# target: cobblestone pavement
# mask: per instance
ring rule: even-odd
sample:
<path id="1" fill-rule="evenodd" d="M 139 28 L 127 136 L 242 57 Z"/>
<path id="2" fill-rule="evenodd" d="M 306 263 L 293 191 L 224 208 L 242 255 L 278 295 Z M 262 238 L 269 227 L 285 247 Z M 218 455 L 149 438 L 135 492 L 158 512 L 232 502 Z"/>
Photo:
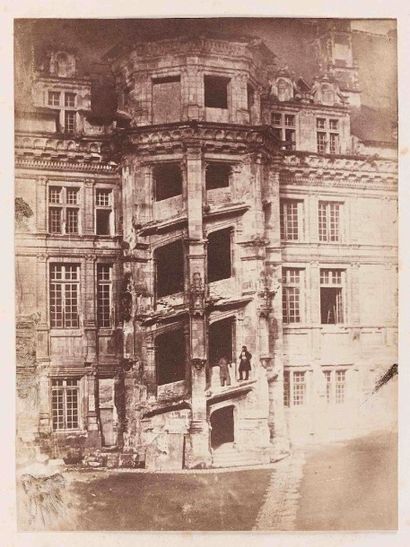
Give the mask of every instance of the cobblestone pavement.
<path id="1" fill-rule="evenodd" d="M 303 473 L 303 468 L 305 460 L 304 452 L 301 450 L 296 450 L 287 458 L 276 464 L 275 470 L 271 474 L 270 481 L 265 494 L 264 502 L 258 514 L 253 530 L 266 530 L 287 531 L 294 530 L 294 528 L 300 495 L 299 488 Z"/>

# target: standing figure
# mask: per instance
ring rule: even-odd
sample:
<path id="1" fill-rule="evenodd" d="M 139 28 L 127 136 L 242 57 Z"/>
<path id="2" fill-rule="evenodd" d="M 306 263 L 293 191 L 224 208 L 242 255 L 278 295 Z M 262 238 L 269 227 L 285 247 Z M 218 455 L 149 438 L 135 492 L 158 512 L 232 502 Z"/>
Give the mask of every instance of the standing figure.
<path id="1" fill-rule="evenodd" d="M 240 374 L 239 380 L 244 380 L 242 379 L 248 380 L 249 378 L 249 371 L 251 370 L 251 366 L 250 361 L 252 357 L 251 353 L 249 352 L 248 351 L 246 346 L 242 346 L 242 350 L 239 357 L 239 376 Z M 243 373 L 245 373 L 245 378 L 243 378 Z"/>
<path id="2" fill-rule="evenodd" d="M 220 380 L 222 388 L 226 383 L 227 387 L 231 385 L 231 380 L 230 376 L 229 367 L 231 367 L 231 365 L 227 360 L 225 357 L 221 357 L 219 360 L 218 364 L 220 369 Z"/>

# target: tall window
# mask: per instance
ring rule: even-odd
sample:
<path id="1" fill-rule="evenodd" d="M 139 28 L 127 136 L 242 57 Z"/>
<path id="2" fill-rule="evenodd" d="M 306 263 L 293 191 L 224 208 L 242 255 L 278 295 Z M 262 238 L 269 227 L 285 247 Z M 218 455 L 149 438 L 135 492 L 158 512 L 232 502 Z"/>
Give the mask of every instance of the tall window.
<path id="1" fill-rule="evenodd" d="M 50 264 L 50 324 L 52 328 L 78 328 L 79 326 L 79 265 L 75 264 Z"/>
<path id="2" fill-rule="evenodd" d="M 289 371 L 284 370 L 284 406 L 288 407 L 295 406 L 302 406 L 306 404 L 307 400 L 306 395 L 307 391 L 306 376 L 306 371 Z"/>
<path id="3" fill-rule="evenodd" d="M 320 294 L 321 316 L 321 324 L 340 324 L 344 322 L 344 304 L 343 300 L 344 286 L 344 278 L 345 274 L 344 270 L 336 269 L 320 269 Z"/>
<path id="4" fill-rule="evenodd" d="M 78 429 L 79 425 L 79 381 L 76 379 L 54 379 L 51 386 L 52 396 L 52 422 L 53 430 L 67 430 Z"/>
<path id="5" fill-rule="evenodd" d="M 231 261 L 231 243 L 232 231 L 231 228 L 220 230 L 208 234 L 208 248 L 207 257 L 208 281 L 211 282 L 230 278 L 232 274 Z"/>
<path id="6" fill-rule="evenodd" d="M 340 225 L 340 221 L 342 204 L 337 202 L 332 202 L 320 201 L 318 207 L 318 215 L 319 241 L 326 242 L 337 242 L 341 240 Z"/>
<path id="7" fill-rule="evenodd" d="M 74 133 L 76 128 L 76 112 L 74 111 L 70 111 L 66 110 L 64 114 L 64 132 L 67 133 Z"/>
<path id="8" fill-rule="evenodd" d="M 283 282 L 282 295 L 282 300 L 283 322 L 287 324 L 296 323 L 301 323 L 301 294 L 303 270 L 294 268 L 283 268 L 282 277 Z"/>
<path id="9" fill-rule="evenodd" d="M 51 234 L 74 235 L 79 233 L 79 188 L 69 187 L 50 186 L 48 198 L 49 206 L 49 231 Z"/>
<path id="10" fill-rule="evenodd" d="M 97 321 L 99 327 L 111 327 L 111 306 L 112 266 L 107 264 L 97 264 Z"/>
<path id="11" fill-rule="evenodd" d="M 112 191 L 109 189 L 96 189 L 95 201 L 96 217 L 96 235 L 111 235 L 111 225 L 112 203 Z"/>
<path id="12" fill-rule="evenodd" d="M 281 141 L 285 142 L 288 149 L 292 150 L 296 150 L 296 118 L 295 114 L 289 114 L 277 112 L 273 112 L 271 115 L 271 122 L 275 136 Z"/>
<path id="13" fill-rule="evenodd" d="M 321 153 L 340 154 L 339 122 L 339 119 L 325 118 L 316 118 L 317 153 Z"/>
<path id="14" fill-rule="evenodd" d="M 282 240 L 291 241 L 297 241 L 302 239 L 302 226 L 303 206 L 303 202 L 299 200 L 287 199 L 283 199 L 280 203 L 280 216 L 281 238 Z"/>
<path id="15" fill-rule="evenodd" d="M 326 399 L 328 404 L 342 404 L 345 402 L 346 384 L 346 369 L 337 369 L 335 370 L 325 370 L 324 374 L 326 382 Z"/>

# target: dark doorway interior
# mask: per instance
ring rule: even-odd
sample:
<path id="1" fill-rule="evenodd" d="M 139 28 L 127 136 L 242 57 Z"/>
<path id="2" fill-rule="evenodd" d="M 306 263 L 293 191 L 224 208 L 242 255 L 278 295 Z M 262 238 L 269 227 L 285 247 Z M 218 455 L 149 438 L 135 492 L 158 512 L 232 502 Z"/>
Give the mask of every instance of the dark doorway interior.
<path id="1" fill-rule="evenodd" d="M 184 259 L 183 244 L 182 240 L 178 240 L 167 245 L 157 248 L 154 253 L 154 257 L 156 266 L 156 296 L 160 297 L 184 291 Z"/>
<path id="2" fill-rule="evenodd" d="M 214 366 L 218 364 L 219 359 L 224 356 L 228 362 L 232 362 L 233 358 L 232 350 L 233 344 L 233 326 L 234 318 L 229 318 L 212 323 L 209 328 L 209 362 L 210 366 Z"/>
<path id="3" fill-rule="evenodd" d="M 234 413 L 233 415 L 234 407 L 232 406 L 227 406 L 213 412 L 210 418 L 212 430 L 211 431 L 211 445 L 213 449 L 225 443 L 234 442 Z"/>
<path id="4" fill-rule="evenodd" d="M 229 228 L 210 233 L 208 236 L 208 250 L 207 257 L 208 277 L 208 281 L 211 282 L 230 278 L 232 274 L 231 261 L 231 238 L 232 230 Z"/>

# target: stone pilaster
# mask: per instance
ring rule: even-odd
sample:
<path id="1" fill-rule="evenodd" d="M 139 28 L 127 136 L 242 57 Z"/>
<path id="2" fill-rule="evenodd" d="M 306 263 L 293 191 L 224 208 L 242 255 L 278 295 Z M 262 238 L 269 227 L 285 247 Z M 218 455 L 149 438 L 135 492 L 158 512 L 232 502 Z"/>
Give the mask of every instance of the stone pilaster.
<path id="1" fill-rule="evenodd" d="M 206 317 L 204 308 L 205 252 L 205 242 L 203 238 L 203 226 L 202 209 L 203 205 L 202 172 L 202 156 L 200 148 L 188 146 L 186 154 L 187 194 L 188 224 L 188 281 L 190 304 L 190 343 L 192 398 L 192 419 L 190 431 L 191 445 L 191 455 L 189 464 L 191 467 L 208 465 L 210 457 L 209 448 L 209 430 L 207 420 L 205 391 L 206 387 Z"/>
<path id="2" fill-rule="evenodd" d="M 85 392 L 86 390 L 87 410 L 86 426 L 87 430 L 87 445 L 94 448 L 98 448 L 101 447 L 101 434 L 98 421 L 97 404 L 97 398 L 98 382 L 96 368 L 94 367 L 88 370 L 85 377 L 86 383 Z"/>
<path id="3" fill-rule="evenodd" d="M 84 264 L 84 272 L 82 276 L 83 287 L 85 287 L 83 304 L 84 308 L 83 316 L 84 318 L 84 329 L 86 340 L 86 352 L 85 359 L 86 365 L 95 364 L 97 359 L 97 332 L 96 323 L 95 280 L 95 257 L 92 255 L 87 255 Z"/>
<path id="4" fill-rule="evenodd" d="M 94 218 L 95 209 L 94 204 L 94 192 L 95 180 L 91 178 L 85 180 L 84 189 L 84 206 L 82 214 L 83 215 L 82 222 L 83 235 L 95 235 Z"/>
<path id="5" fill-rule="evenodd" d="M 46 234 L 48 230 L 47 223 L 47 219 L 48 215 L 47 213 L 48 195 L 47 178 L 43 176 L 39 176 L 37 180 L 36 189 L 36 230 L 38 234 Z"/>

